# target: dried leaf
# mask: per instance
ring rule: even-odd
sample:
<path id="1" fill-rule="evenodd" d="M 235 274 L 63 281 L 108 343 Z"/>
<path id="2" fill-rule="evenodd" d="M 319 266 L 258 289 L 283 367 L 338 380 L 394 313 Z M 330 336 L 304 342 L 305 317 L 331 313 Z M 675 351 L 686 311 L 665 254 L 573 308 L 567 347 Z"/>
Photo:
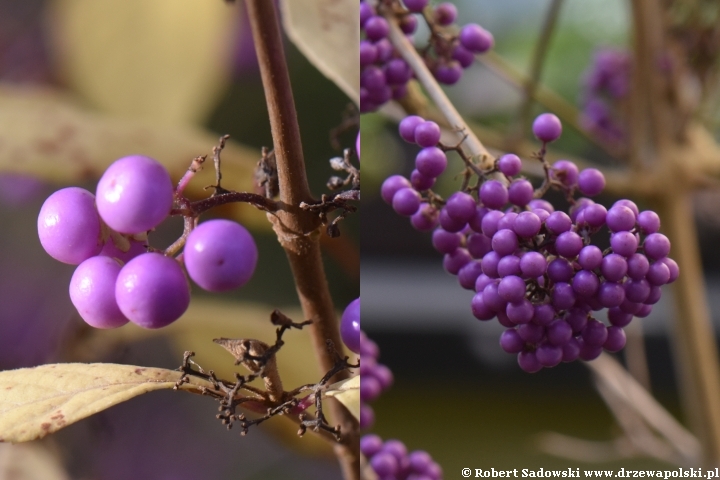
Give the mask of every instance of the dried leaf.
<path id="1" fill-rule="evenodd" d="M 0 84 L 0 156 L 0 172 L 12 172 L 29 174 L 49 182 L 63 184 L 75 184 L 100 177 L 106 168 L 118 158 L 135 153 L 151 156 L 165 165 L 175 179 L 179 179 L 196 156 L 210 153 L 220 136 L 196 127 L 158 126 L 152 122 L 123 119 L 83 109 L 69 96 L 58 90 L 48 88 L 26 87 Z M 253 172 L 260 153 L 229 140 L 223 153 L 223 187 L 240 191 L 252 191 Z M 233 209 L 234 216 L 250 226 L 268 226 L 266 215 L 248 206 Z M 207 162 L 205 168 L 191 183 L 191 193 L 214 182 L 213 163 Z"/>
<path id="2" fill-rule="evenodd" d="M 7 444 L 0 445 L 0 479 L 7 480 L 70 480 L 69 476 L 65 471 L 58 458 L 40 444 L 36 443 L 26 443 L 17 445 Z"/>
<path id="3" fill-rule="evenodd" d="M 96 363 L 92 364 L 71 363 L 48 365 L 0 372 L 0 442 L 24 442 L 41 438 L 66 426 L 117 404 L 153 390 L 171 389 L 181 377 L 180 371 L 124 365 Z M 182 389 L 197 391 L 198 379 L 193 378 L 193 384 L 183 384 Z M 210 383 L 203 386 L 210 387 Z"/>
<path id="4" fill-rule="evenodd" d="M 360 415 L 360 376 L 357 375 L 352 377 L 330 385 L 324 394 L 327 397 L 334 397 L 344 405 L 359 422 Z"/>
<path id="5" fill-rule="evenodd" d="M 359 106 L 359 80 L 360 76 L 359 63 L 359 12 L 357 0 L 280 0 L 285 30 L 288 36 L 313 65 L 347 94 Z"/>
<path id="6" fill-rule="evenodd" d="M 92 105 L 106 112 L 178 124 L 198 123 L 204 120 L 216 103 L 229 81 L 233 47 L 239 22 L 238 10 L 222 1 L 170 0 L 54 0 L 51 11 L 54 40 L 50 43 L 67 83 Z"/>

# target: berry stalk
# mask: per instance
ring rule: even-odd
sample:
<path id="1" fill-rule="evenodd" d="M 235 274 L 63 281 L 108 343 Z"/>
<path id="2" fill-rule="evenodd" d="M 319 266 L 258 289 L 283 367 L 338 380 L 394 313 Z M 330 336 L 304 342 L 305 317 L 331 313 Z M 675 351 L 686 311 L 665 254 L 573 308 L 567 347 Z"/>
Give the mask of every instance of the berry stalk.
<path id="1" fill-rule="evenodd" d="M 268 216 L 288 257 L 293 274 L 304 317 L 314 320 L 310 332 L 321 370 L 328 371 L 333 367 L 335 360 L 333 352 L 328 351 L 326 341 L 331 340 L 337 349 L 342 345 L 338 324 L 323 267 L 319 243 L 319 219 L 314 213 L 300 209 L 301 202 L 313 202 L 306 175 L 299 129 L 275 4 L 264 0 L 245 0 L 260 68 L 269 114 L 278 174 L 280 201 L 287 206 L 275 216 Z M 359 480 L 359 444 L 358 423 L 340 403 L 331 400 L 326 403 L 334 422 L 341 425 L 342 439 L 335 450 L 346 480 Z M 341 380 L 347 375 L 340 373 L 333 381 Z"/>

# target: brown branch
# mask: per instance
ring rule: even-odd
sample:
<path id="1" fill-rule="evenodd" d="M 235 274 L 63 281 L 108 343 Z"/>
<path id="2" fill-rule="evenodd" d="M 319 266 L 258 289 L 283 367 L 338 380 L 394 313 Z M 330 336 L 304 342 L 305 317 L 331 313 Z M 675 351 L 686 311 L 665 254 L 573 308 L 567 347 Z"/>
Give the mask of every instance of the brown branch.
<path id="1" fill-rule="evenodd" d="M 301 202 L 313 202 L 307 181 L 298 124 L 275 3 L 267 0 L 246 0 L 245 2 L 255 45 L 269 114 L 278 174 L 280 201 L 287 205 L 286 209 L 269 218 L 288 257 L 304 316 L 314 321 L 310 329 L 313 345 L 322 371 L 328 371 L 333 367 L 335 359 L 326 348 L 326 339 L 341 346 L 338 324 L 323 267 L 319 243 L 319 220 L 317 216 L 300 208 Z M 342 432 L 341 443 L 334 447 L 346 480 L 359 480 L 359 429 L 357 420 L 337 401 L 328 401 L 328 406 L 334 423 L 340 424 Z M 346 374 L 340 371 L 335 380 L 346 378 Z"/>

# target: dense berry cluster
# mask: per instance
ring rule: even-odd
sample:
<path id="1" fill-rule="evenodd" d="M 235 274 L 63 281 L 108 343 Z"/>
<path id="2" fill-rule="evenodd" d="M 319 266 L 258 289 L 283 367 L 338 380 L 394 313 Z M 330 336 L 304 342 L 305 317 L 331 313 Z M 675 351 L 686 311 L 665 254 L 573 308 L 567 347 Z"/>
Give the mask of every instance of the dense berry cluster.
<path id="1" fill-rule="evenodd" d="M 585 128 L 594 133 L 601 139 L 612 144 L 621 145 L 625 140 L 626 133 L 625 128 L 620 119 L 621 101 L 627 97 L 630 89 L 630 78 L 631 56 L 627 51 L 608 48 L 596 51 L 592 64 L 587 71 L 584 77 L 583 106 L 583 114 L 582 121 Z"/>
<path id="2" fill-rule="evenodd" d="M 65 188 L 54 193 L 43 204 L 38 219 L 38 231 L 41 244 L 49 255 L 62 262 L 78 266 L 70 282 L 70 297 L 82 318 L 96 328 L 114 328 L 132 322 L 146 328 L 161 328 L 178 319 L 188 309 L 190 298 L 190 287 L 181 263 L 174 258 L 150 248 L 147 242 L 147 233 L 168 217 L 173 206 L 175 193 L 169 174 L 161 164 L 148 157 L 136 155 L 118 159 L 106 171 L 98 183 L 96 195 L 77 187 Z M 204 289 L 211 291 L 222 291 L 238 287 L 247 282 L 254 271 L 257 260 L 257 250 L 254 240 L 244 227 L 228 220 L 210 220 L 194 228 L 185 241 L 184 264 L 191 279 Z"/>
<path id="3" fill-rule="evenodd" d="M 545 167 L 548 176 L 537 190 L 520 173 L 522 165 L 520 158 L 512 154 L 501 156 L 490 171 L 482 172 L 477 187 L 468 186 L 443 200 L 429 189 L 448 164 L 445 152 L 432 143 L 440 140 L 437 125 L 412 116 L 400 122 L 400 136 L 423 147 L 416 157 L 415 168 L 410 179 L 397 175 L 389 177 L 382 186 L 382 197 L 398 214 L 409 217 L 413 226 L 420 231 L 433 231 L 432 244 L 444 257 L 444 269 L 457 277 L 461 287 L 477 291 L 471 303 L 472 313 L 480 320 L 497 319 L 507 329 L 500 338 L 500 345 L 508 353 L 517 354 L 521 369 L 531 372 L 578 359 L 589 360 L 596 358 L 603 350 L 618 351 L 625 345 L 624 327 L 636 316 L 645 317 L 660 298 L 662 285 L 673 282 L 678 277 L 678 265 L 668 257 L 671 242 L 659 231 L 660 219 L 654 211 L 640 211 L 631 200 L 619 200 L 609 210 L 587 197 L 599 195 L 605 186 L 605 178 L 599 170 L 591 168 L 580 171 L 574 163 L 562 159 L 551 166 L 544 161 L 545 145 L 557 139 L 563 129 L 555 115 L 543 114 L 534 121 L 533 132 L 544 145 L 538 157 Z M 570 204 L 569 212 L 556 211 L 551 204 L 539 198 L 550 188 L 562 191 Z M 604 251 L 592 243 L 600 233 L 609 235 L 610 248 Z M 592 312 L 608 309 L 609 326 L 595 319 Z M 576 199 L 576 191 L 585 196 Z"/>
<path id="4" fill-rule="evenodd" d="M 360 335 L 360 346 L 361 364 L 360 368 L 361 382 L 361 400 L 360 425 L 361 429 L 366 429 L 372 426 L 375 420 L 373 409 L 368 403 L 377 399 L 382 392 L 386 390 L 392 385 L 394 378 L 392 373 L 388 367 L 382 364 L 378 363 L 379 353 L 379 349 L 376 343 L 370 339 L 361 330 Z"/>
<path id="5" fill-rule="evenodd" d="M 474 55 L 488 51 L 494 43 L 493 36 L 486 30 L 476 24 L 468 24 L 457 33 L 450 28 L 458 17 L 456 7 L 450 3 L 441 3 L 434 7 L 428 8 L 429 0 L 405 0 L 401 1 L 387 1 L 378 7 L 397 16 L 400 29 L 410 37 L 415 33 L 420 18 L 426 22 L 431 31 L 428 45 L 421 52 L 428 67 L 438 82 L 449 85 L 454 84 L 461 78 L 463 69 L 467 68 L 474 62 Z M 410 67 L 395 51 L 387 38 L 390 30 L 388 20 L 366 1 L 360 0 L 360 23 L 363 37 L 360 43 L 361 85 L 361 112 L 367 112 L 375 110 L 390 100 L 404 97 L 407 91 L 407 83 L 414 75 Z"/>
<path id="6" fill-rule="evenodd" d="M 383 480 L 442 480 L 443 474 L 441 467 L 437 464 L 427 452 L 420 450 L 409 452 L 403 442 L 394 439 L 383 441 L 378 435 L 370 434 L 361 438 L 361 451 L 369 461 L 370 466 L 379 478 Z"/>

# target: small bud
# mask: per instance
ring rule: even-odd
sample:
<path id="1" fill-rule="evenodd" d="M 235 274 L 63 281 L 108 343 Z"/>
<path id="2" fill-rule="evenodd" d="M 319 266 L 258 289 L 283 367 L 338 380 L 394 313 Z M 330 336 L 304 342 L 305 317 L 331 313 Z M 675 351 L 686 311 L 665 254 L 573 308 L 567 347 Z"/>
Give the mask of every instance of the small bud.
<path id="1" fill-rule="evenodd" d="M 335 157 L 331 159 L 330 160 L 330 165 L 333 170 L 340 171 L 344 171 L 346 167 L 344 159 L 341 157 Z"/>

